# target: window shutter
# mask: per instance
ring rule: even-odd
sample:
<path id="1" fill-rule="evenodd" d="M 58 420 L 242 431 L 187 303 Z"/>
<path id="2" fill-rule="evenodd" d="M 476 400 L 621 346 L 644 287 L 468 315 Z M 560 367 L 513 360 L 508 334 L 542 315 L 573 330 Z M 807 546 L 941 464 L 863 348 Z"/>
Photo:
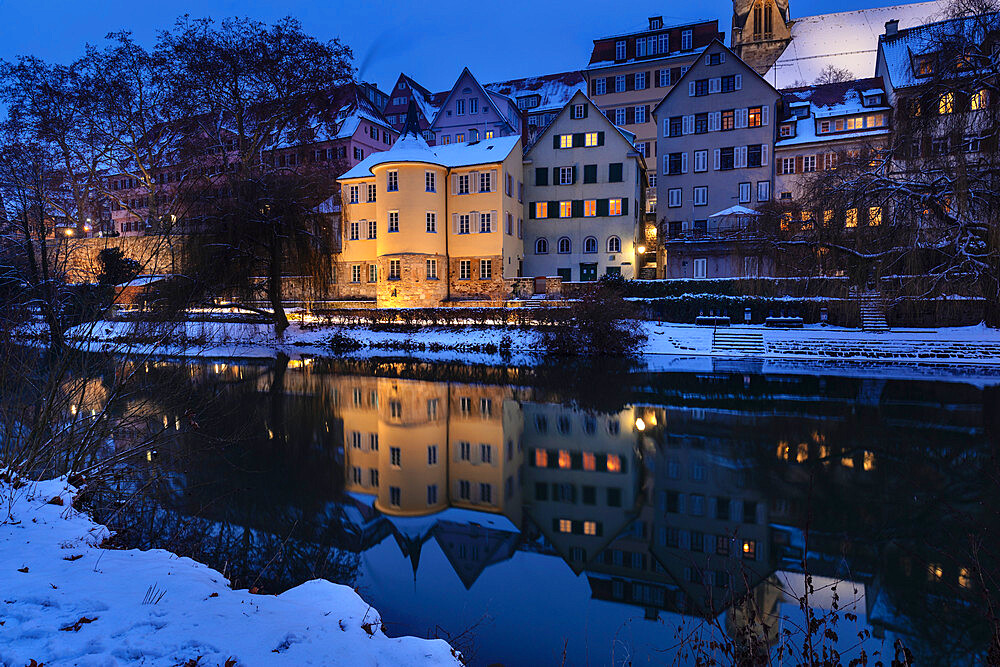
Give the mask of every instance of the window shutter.
<path id="1" fill-rule="evenodd" d="M 596 96 L 596 88 L 597 90 L 596 84 L 597 80 L 593 78 L 590 82 L 590 96 L 592 97 Z"/>
<path id="2" fill-rule="evenodd" d="M 685 115 L 682 120 L 682 133 L 686 135 L 693 133 L 694 117 L 693 115 Z"/>
<path id="3" fill-rule="evenodd" d="M 682 70 L 679 66 L 674 68 L 671 68 L 670 73 L 670 83 L 673 84 L 677 83 L 683 74 Z"/>
<path id="4" fill-rule="evenodd" d="M 598 199 L 596 209 L 597 216 L 608 216 L 609 210 L 609 200 L 605 198 L 606 199 Z"/>
<path id="5" fill-rule="evenodd" d="M 589 108 L 589 104 L 584 104 L 583 107 L 583 117 L 584 119 L 588 118 Z"/>
<path id="6" fill-rule="evenodd" d="M 583 200 L 572 200 L 571 205 L 571 215 L 574 217 L 583 217 L 584 213 L 584 204 Z"/>
<path id="7" fill-rule="evenodd" d="M 803 161 L 802 156 L 795 156 L 794 160 L 795 160 L 795 173 L 802 173 L 803 165 Z"/>
<path id="8" fill-rule="evenodd" d="M 537 167 L 535 170 L 535 182 L 536 186 L 548 186 L 548 172 L 547 168 L 541 167 Z"/>
<path id="9" fill-rule="evenodd" d="M 628 215 L 628 197 L 623 197 L 621 201 L 621 213 L 623 216 Z"/>
<path id="10" fill-rule="evenodd" d="M 528 209 L 528 215 L 529 219 L 534 219 L 536 211 L 536 202 L 530 202 Z"/>
<path id="11" fill-rule="evenodd" d="M 555 149 L 559 149 L 560 147 L 560 137 L 558 134 L 554 134 L 553 137 L 553 148 Z"/>
<path id="12" fill-rule="evenodd" d="M 721 78 L 717 77 L 709 78 L 709 93 L 717 93 L 721 92 Z"/>
<path id="13" fill-rule="evenodd" d="M 658 69 L 654 71 L 654 79 L 653 83 L 656 88 L 660 87 L 660 71 L 662 71 Z"/>
<path id="14" fill-rule="evenodd" d="M 458 216 L 457 212 L 456 214 L 453 214 L 453 233 L 457 234 L 459 230 Z"/>
<path id="15" fill-rule="evenodd" d="M 635 124 L 635 111 L 634 107 L 630 106 L 625 108 L 626 124 Z"/>
<path id="16" fill-rule="evenodd" d="M 471 182 L 470 187 L 470 193 L 479 193 L 479 172 L 473 170 L 470 177 Z"/>
<path id="17" fill-rule="evenodd" d="M 663 128 L 662 132 L 663 136 L 669 136 L 669 118 L 664 117 L 663 122 Z"/>
<path id="18" fill-rule="evenodd" d="M 721 165 L 721 149 L 717 148 L 713 150 L 713 158 L 714 170 L 719 170 Z"/>
<path id="19" fill-rule="evenodd" d="M 683 152 L 681 156 L 681 173 L 687 173 L 688 169 L 688 156 L 687 152 Z"/>
<path id="20" fill-rule="evenodd" d="M 470 233 L 477 233 L 480 231 L 481 215 L 479 212 L 470 212 Z"/>
<path id="21" fill-rule="evenodd" d="M 626 75 L 626 91 L 635 91 L 635 73 L 630 73 Z"/>
<path id="22" fill-rule="evenodd" d="M 741 90 L 742 88 L 742 75 L 740 74 L 736 74 L 734 78 L 735 79 L 734 84 L 735 90 Z"/>
<path id="23" fill-rule="evenodd" d="M 726 56 L 725 52 L 720 52 L 719 55 L 719 59 L 720 64 L 725 62 L 725 58 Z"/>
<path id="24" fill-rule="evenodd" d="M 603 146 L 605 142 L 605 133 L 604 131 L 600 131 L 599 133 L 598 131 L 598 146 Z"/>
<path id="25" fill-rule="evenodd" d="M 577 175 L 577 167 L 573 164 L 572 169 L 571 183 L 574 184 L 576 183 Z"/>
<path id="26" fill-rule="evenodd" d="M 748 148 L 749 147 L 745 146 L 740 147 L 741 151 L 741 167 L 746 168 L 748 164 Z"/>
<path id="27" fill-rule="evenodd" d="M 574 133 L 572 136 L 572 145 L 574 148 L 583 147 L 585 142 L 585 135 L 582 133 Z"/>
<path id="28" fill-rule="evenodd" d="M 664 174 L 669 173 L 669 156 L 670 155 L 667 154 L 663 155 L 663 166 L 662 170 Z"/>
<path id="29" fill-rule="evenodd" d="M 761 166 L 768 166 L 768 145 L 764 143 L 761 147 Z"/>
<path id="30" fill-rule="evenodd" d="M 549 201 L 548 204 L 548 218 L 559 218 L 559 202 L 555 201 Z"/>
<path id="31" fill-rule="evenodd" d="M 452 177 L 452 195 L 456 195 L 458 191 L 458 175 L 455 173 Z"/>
<path id="32" fill-rule="evenodd" d="M 689 85 L 689 96 L 691 97 L 695 96 L 695 82 L 690 80 Z"/>
<path id="33" fill-rule="evenodd" d="M 560 185 L 559 172 L 559 167 L 552 167 L 552 185 Z"/>
<path id="34" fill-rule="evenodd" d="M 651 120 L 650 109 L 649 105 L 644 105 L 644 117 L 646 122 L 649 122 Z"/>
<path id="35" fill-rule="evenodd" d="M 769 105 L 762 105 L 762 125 L 767 127 L 769 120 Z"/>

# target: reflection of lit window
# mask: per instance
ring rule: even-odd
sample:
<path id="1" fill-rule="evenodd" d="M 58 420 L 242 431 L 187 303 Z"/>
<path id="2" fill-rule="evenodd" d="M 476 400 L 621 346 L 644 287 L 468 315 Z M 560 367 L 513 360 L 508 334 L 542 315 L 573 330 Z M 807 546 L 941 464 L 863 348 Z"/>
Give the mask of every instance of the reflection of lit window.
<path id="1" fill-rule="evenodd" d="M 959 571 L 958 581 L 960 586 L 964 588 L 971 588 L 971 580 L 970 571 L 966 568 L 962 567 Z"/>
<path id="2" fill-rule="evenodd" d="M 865 451 L 863 457 L 863 469 L 866 471 L 870 471 L 874 469 L 874 462 L 875 460 L 874 453 L 869 451 Z"/>
<path id="3" fill-rule="evenodd" d="M 570 533 L 572 530 L 572 524 L 571 520 L 565 519 L 559 519 L 559 531 L 563 533 Z"/>
<path id="4" fill-rule="evenodd" d="M 597 526 L 596 522 L 590 521 L 584 521 L 584 534 L 589 535 L 597 535 Z"/>
<path id="5" fill-rule="evenodd" d="M 796 461 L 801 463 L 807 460 L 808 456 L 808 447 L 807 443 L 799 443 L 797 447 Z"/>
<path id="6" fill-rule="evenodd" d="M 592 471 L 596 470 L 596 458 L 595 454 L 591 453 L 583 453 L 583 469 L 586 470 Z"/>
<path id="7" fill-rule="evenodd" d="M 570 468 L 570 456 L 569 452 L 564 450 L 560 450 L 558 456 L 558 464 L 560 468 Z"/>
<path id="8" fill-rule="evenodd" d="M 613 455 L 609 454 L 607 457 L 607 471 L 612 472 L 621 472 L 621 458 L 617 455 Z"/>
<path id="9" fill-rule="evenodd" d="M 869 224 L 872 226 L 877 226 L 881 224 L 882 218 L 882 212 L 881 207 L 869 207 Z"/>
<path id="10" fill-rule="evenodd" d="M 390 504 L 394 506 L 399 506 L 401 501 L 401 492 L 399 487 L 390 487 Z"/>
<path id="11" fill-rule="evenodd" d="M 399 467 L 401 464 L 401 451 L 399 447 L 390 447 L 390 462 L 392 466 Z"/>
<path id="12" fill-rule="evenodd" d="M 984 89 L 980 89 L 969 98 L 969 108 L 974 111 L 982 109 L 986 107 L 987 91 Z"/>
<path id="13" fill-rule="evenodd" d="M 846 456 L 842 458 L 841 462 L 844 467 L 850 468 L 854 468 L 854 461 L 852 456 Z"/>
<path id="14" fill-rule="evenodd" d="M 755 560 L 756 556 L 756 542 L 753 540 L 747 540 L 743 542 L 742 547 L 743 558 L 750 560 Z"/>
<path id="15" fill-rule="evenodd" d="M 928 565 L 928 580 L 932 581 L 939 580 L 943 577 L 943 567 L 939 564 L 932 564 L 934 563 Z"/>
<path id="16" fill-rule="evenodd" d="M 535 463 L 536 467 L 547 467 L 548 461 L 547 451 L 542 449 L 535 449 Z"/>
<path id="17" fill-rule="evenodd" d="M 776 454 L 777 458 L 781 459 L 788 460 L 790 453 L 790 447 L 787 441 L 779 441 Z"/>

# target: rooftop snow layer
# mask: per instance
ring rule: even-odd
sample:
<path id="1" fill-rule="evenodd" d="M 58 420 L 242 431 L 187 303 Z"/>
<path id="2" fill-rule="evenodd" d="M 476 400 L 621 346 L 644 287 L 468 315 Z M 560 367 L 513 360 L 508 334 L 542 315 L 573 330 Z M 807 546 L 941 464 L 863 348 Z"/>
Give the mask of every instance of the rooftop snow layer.
<path id="1" fill-rule="evenodd" d="M 932 1 L 835 13 L 805 17 L 793 20 L 791 31 L 792 40 L 765 76 L 766 80 L 778 89 L 813 83 L 827 66 L 849 70 L 855 78 L 874 75 L 878 39 L 885 31 L 885 21 L 898 20 L 900 29 L 927 24 L 941 17 L 947 5 L 946 0 L 930 0 Z"/>
<path id="2" fill-rule="evenodd" d="M 520 97 L 531 95 L 539 95 L 540 100 L 538 105 L 526 111 L 534 112 L 561 109 L 573 96 L 578 91 L 586 92 L 586 84 L 582 75 L 579 71 L 574 71 L 486 84 L 485 88 L 489 91 L 499 93 L 515 100 Z"/>
<path id="3" fill-rule="evenodd" d="M 777 148 L 819 141 L 829 141 L 853 139 L 860 137 L 883 135 L 888 132 L 888 127 L 868 129 L 847 133 L 825 134 L 820 137 L 816 136 L 816 119 L 888 111 L 889 107 L 883 104 L 874 107 L 862 105 L 864 95 L 884 94 L 880 77 L 853 81 L 787 89 L 782 92 L 782 101 L 785 108 L 800 107 L 804 104 L 809 104 L 809 115 L 804 118 L 798 118 L 793 115 L 787 115 L 780 121 L 787 124 L 793 121 L 796 125 L 796 133 L 794 137 L 781 138 L 776 143 Z"/>
<path id="4" fill-rule="evenodd" d="M 422 138 L 406 135 L 396 142 L 389 150 L 372 154 L 344 174 L 340 179 L 348 179 L 369 177 L 373 175 L 372 168 L 380 164 L 400 162 L 419 162 L 439 165 L 450 168 L 500 162 L 508 156 L 520 140 L 520 135 L 493 138 L 475 142 L 455 143 L 430 147 Z"/>

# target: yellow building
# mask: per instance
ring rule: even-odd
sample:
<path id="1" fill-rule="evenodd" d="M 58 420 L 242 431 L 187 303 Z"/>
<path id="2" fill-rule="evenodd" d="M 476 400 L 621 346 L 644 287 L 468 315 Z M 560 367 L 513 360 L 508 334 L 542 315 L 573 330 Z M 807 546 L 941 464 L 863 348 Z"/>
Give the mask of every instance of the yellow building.
<path id="1" fill-rule="evenodd" d="M 335 264 L 336 277 L 342 295 L 375 298 L 379 307 L 427 307 L 457 300 L 500 300 L 510 297 L 511 285 L 504 280 L 520 276 L 523 253 L 521 234 L 522 153 L 520 136 L 487 137 L 480 141 L 432 147 L 420 136 L 412 107 L 405 132 L 389 151 L 373 154 L 341 176 L 343 249 Z"/>

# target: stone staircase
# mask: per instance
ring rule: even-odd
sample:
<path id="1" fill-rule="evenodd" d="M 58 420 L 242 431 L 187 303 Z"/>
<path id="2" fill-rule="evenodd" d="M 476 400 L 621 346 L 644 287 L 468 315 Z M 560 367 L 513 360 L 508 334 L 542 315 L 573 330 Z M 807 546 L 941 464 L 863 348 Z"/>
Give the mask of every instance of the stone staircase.
<path id="1" fill-rule="evenodd" d="M 861 329 L 864 331 L 880 333 L 889 331 L 890 329 L 887 323 L 885 308 L 880 295 L 877 293 L 865 293 L 860 295 L 859 300 L 859 306 Z"/>
<path id="2" fill-rule="evenodd" d="M 762 332 L 736 329 L 716 329 L 713 335 L 712 349 L 713 353 L 754 356 L 763 356 L 766 352 Z"/>

